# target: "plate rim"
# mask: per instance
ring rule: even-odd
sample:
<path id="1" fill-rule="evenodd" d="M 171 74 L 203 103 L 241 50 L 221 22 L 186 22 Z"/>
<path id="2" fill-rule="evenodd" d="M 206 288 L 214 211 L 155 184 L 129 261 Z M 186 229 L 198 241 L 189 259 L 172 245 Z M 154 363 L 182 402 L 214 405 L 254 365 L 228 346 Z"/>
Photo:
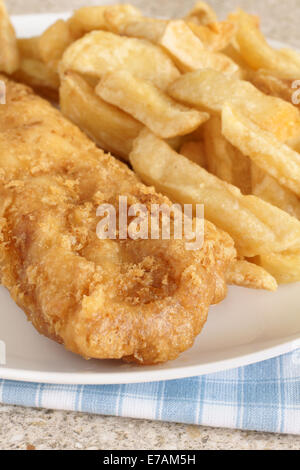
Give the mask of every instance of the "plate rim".
<path id="1" fill-rule="evenodd" d="M 300 333 L 284 339 L 271 340 L 268 342 L 269 346 L 257 351 L 247 353 L 246 351 L 252 344 L 246 344 L 241 346 L 237 346 L 233 349 L 232 356 L 226 359 L 209 362 L 205 364 L 195 365 L 186 365 L 175 368 L 156 370 L 152 371 L 150 366 L 146 370 L 141 367 L 140 372 L 130 372 L 130 370 L 126 372 L 118 371 L 110 373 L 102 372 L 83 372 L 75 373 L 35 371 L 28 369 L 7 368 L 4 366 L 0 366 L 0 380 L 7 380 L 21 382 L 26 382 L 50 384 L 73 385 L 106 385 L 127 384 L 146 383 L 163 381 L 176 380 L 220 372 L 224 372 L 228 370 L 261 362 L 296 350 L 300 345 Z M 30 18 L 48 17 L 54 20 L 71 16 L 70 10 L 56 13 L 37 13 L 17 15 L 12 15 L 11 18 L 14 24 L 26 21 Z M 286 47 L 286 44 L 277 40 L 268 39 L 276 47 Z M 241 354 L 235 353 L 237 349 L 245 351 Z"/>
<path id="2" fill-rule="evenodd" d="M 21 382 L 50 384 L 71 385 L 107 385 L 149 383 L 164 381 L 178 380 L 222 372 L 266 361 L 270 359 L 275 358 L 287 353 L 291 353 L 299 348 L 300 335 L 296 334 L 289 340 L 282 343 L 277 339 L 278 344 L 263 349 L 263 350 L 237 356 L 222 360 L 200 365 L 182 366 L 175 369 L 166 369 L 151 371 L 151 366 L 146 370 L 141 367 L 141 372 L 120 372 L 112 373 L 94 372 L 90 373 L 86 372 L 74 373 L 34 371 L 23 369 L 6 368 L 5 366 L 0 366 L 0 380 L 5 380 Z M 250 347 L 250 343 L 243 348 Z"/>

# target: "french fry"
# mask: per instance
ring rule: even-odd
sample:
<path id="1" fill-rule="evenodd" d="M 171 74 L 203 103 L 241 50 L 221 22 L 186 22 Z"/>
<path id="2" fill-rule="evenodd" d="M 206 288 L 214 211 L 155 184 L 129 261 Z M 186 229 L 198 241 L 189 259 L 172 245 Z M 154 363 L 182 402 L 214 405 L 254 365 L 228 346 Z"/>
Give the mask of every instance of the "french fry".
<path id="1" fill-rule="evenodd" d="M 232 39 L 236 31 L 236 27 L 233 23 L 226 21 L 222 22 L 214 23 L 207 26 L 199 25 L 193 22 L 186 23 L 195 36 L 200 39 L 205 49 L 215 52 L 221 51 L 226 48 Z M 114 31 L 119 34 L 148 40 L 154 43 L 159 43 L 163 36 L 170 21 L 161 19 L 140 17 L 142 18 L 128 18 L 127 21 L 123 21 L 118 24 Z"/>
<path id="2" fill-rule="evenodd" d="M 266 69 L 279 74 L 283 78 L 292 78 L 300 76 L 300 64 L 285 54 L 275 50 L 268 44 L 263 35 L 257 26 L 257 22 L 254 17 L 239 9 L 235 14 L 230 15 L 230 20 L 235 21 L 238 27 L 236 38 L 241 55 L 248 65 L 255 70 L 262 69 Z"/>
<path id="3" fill-rule="evenodd" d="M 203 127 L 205 151 L 206 152 L 207 166 L 208 171 L 223 180 L 239 188 L 243 194 L 250 194 L 252 189 L 251 180 L 251 160 L 243 154 L 229 143 L 222 134 L 222 128 L 221 119 L 215 115 Z"/>
<path id="4" fill-rule="evenodd" d="M 172 57 L 183 72 L 186 72 L 194 69 L 201 61 L 205 49 L 203 44 L 195 35 L 184 21 L 179 20 L 170 22 L 165 29 L 163 35 L 160 39 L 160 45 L 165 48 Z"/>
<path id="5" fill-rule="evenodd" d="M 264 255 L 256 258 L 256 262 L 265 269 L 276 279 L 279 284 L 287 284 L 291 283 L 300 282 L 300 251 L 296 252 L 273 253 Z"/>
<path id="6" fill-rule="evenodd" d="M 62 20 L 58 20 L 45 31 L 40 37 L 38 41 L 38 45 L 39 55 L 42 61 L 44 61 L 46 64 L 51 62 L 60 60 L 64 52 L 70 44 L 74 41 L 74 37 L 71 33 L 68 23 Z"/>
<path id="7" fill-rule="evenodd" d="M 207 25 L 218 21 L 217 16 L 215 12 L 212 7 L 211 7 L 206 3 L 202 1 L 198 1 L 193 8 L 188 14 L 185 18 L 186 21 L 190 21 L 196 23 L 194 24 L 203 25 Z"/>
<path id="8" fill-rule="evenodd" d="M 149 131 L 144 129 L 134 143 L 130 157 L 130 161 L 134 169 L 145 183 L 152 185 L 175 201 L 185 204 L 205 204 L 205 217 L 221 229 L 228 232 L 235 241 L 240 256 L 248 257 L 293 249 L 299 249 L 300 245 L 300 222 L 286 213 L 254 196 L 243 196 L 238 189 L 210 174 L 204 169 L 175 152 L 164 142 Z"/>
<path id="9" fill-rule="evenodd" d="M 287 48 L 283 48 L 279 50 L 280 55 L 292 61 L 298 65 L 299 67 L 300 65 L 300 53 L 293 49 Z"/>
<path id="10" fill-rule="evenodd" d="M 208 171 L 224 181 L 233 185 L 235 180 L 234 173 L 234 147 L 229 144 L 222 134 L 221 118 L 215 116 L 210 119 L 208 123 L 204 127 L 204 140 L 205 150 L 207 157 L 207 167 Z"/>
<path id="11" fill-rule="evenodd" d="M 180 149 L 179 153 L 195 163 L 199 165 L 204 168 L 206 167 L 206 157 L 205 152 L 204 143 L 200 141 L 190 141 L 183 143 Z"/>
<path id="12" fill-rule="evenodd" d="M 35 37 L 27 38 L 21 38 L 17 40 L 18 47 L 20 56 L 23 60 L 23 58 L 38 60 L 41 60 L 41 57 L 39 49 L 39 41 L 40 37 L 36 36 Z"/>
<path id="13" fill-rule="evenodd" d="M 253 163 L 252 164 L 251 170 L 252 182 L 252 194 L 287 212 L 292 216 L 300 220 L 300 200 L 294 193 L 287 189 L 283 187 L 272 177 L 267 174 Z"/>
<path id="14" fill-rule="evenodd" d="M 300 155 L 285 144 L 281 143 L 273 134 L 262 129 L 247 117 L 241 113 L 236 106 L 229 105 L 225 105 L 222 114 L 222 131 L 224 136 L 245 155 L 247 155 L 256 165 L 278 181 L 279 184 L 293 192 L 300 198 Z"/>
<path id="15" fill-rule="evenodd" d="M 49 67 L 41 61 L 33 59 L 25 58 L 21 60 L 20 66 L 17 72 L 13 75 L 14 79 L 22 82 L 30 86 L 44 96 L 48 98 L 53 101 L 58 101 L 58 91 L 60 82 L 59 77 L 56 71 Z"/>
<path id="16" fill-rule="evenodd" d="M 95 6 L 93 7 L 83 7 L 75 11 L 72 17 L 68 20 L 68 24 L 71 32 L 74 37 L 79 38 L 88 33 L 92 31 L 99 30 L 107 30 L 107 23 L 104 14 L 106 10 L 107 6 Z"/>
<path id="17" fill-rule="evenodd" d="M 239 67 L 228 57 L 221 53 L 213 52 L 205 49 L 204 45 L 196 35 L 191 30 L 185 22 L 180 20 L 178 20 L 169 22 L 159 43 L 171 56 L 181 71 L 186 72 L 209 68 L 222 72 L 231 76 L 239 76 Z"/>
<path id="18" fill-rule="evenodd" d="M 300 133 L 299 136 L 296 137 L 288 140 L 287 143 L 288 146 L 300 154 Z"/>
<path id="19" fill-rule="evenodd" d="M 129 4 L 122 5 L 116 5 L 106 8 L 104 12 L 104 17 L 107 24 L 107 29 L 110 31 L 118 34 L 120 29 L 123 24 L 128 24 L 129 22 L 142 17 L 141 13 L 138 9 L 133 6 Z"/>
<path id="20" fill-rule="evenodd" d="M 18 68 L 19 64 L 19 54 L 18 50 L 16 37 L 14 29 L 10 20 L 3 0 L 0 0 L 0 71 L 5 73 L 10 74 L 14 73 Z"/>
<path id="21" fill-rule="evenodd" d="M 115 4 L 117 5 L 105 6 L 97 6 L 83 7 L 75 11 L 72 16 L 68 21 L 69 28 L 73 36 L 78 39 L 88 33 L 99 30 L 108 31 L 113 31 L 117 32 L 120 25 L 140 16 L 142 16 L 139 10 L 131 5 L 127 4 Z"/>
<path id="22" fill-rule="evenodd" d="M 247 80 L 248 78 L 248 73 L 253 71 L 242 57 L 240 53 L 237 45 L 235 40 L 233 39 L 231 42 L 222 52 L 232 60 L 240 67 L 241 73 L 241 78 Z"/>
<path id="23" fill-rule="evenodd" d="M 231 265 L 227 273 L 226 279 L 228 284 L 243 287 L 255 289 L 262 289 L 274 292 L 277 290 L 278 286 L 276 279 L 263 268 L 253 263 L 251 263 L 245 260 L 238 260 L 233 264 Z"/>
<path id="24" fill-rule="evenodd" d="M 168 92 L 173 98 L 187 105 L 216 114 L 220 116 L 225 103 L 227 102 L 235 105 L 252 120 L 263 129 L 272 133 L 280 140 L 284 142 L 288 139 L 298 136 L 300 132 L 300 112 L 291 104 L 277 98 L 265 95 L 257 89 L 251 84 L 245 81 L 233 79 L 219 72 L 212 70 L 201 70 L 190 73 L 184 75 L 170 85 Z"/>
<path id="25" fill-rule="evenodd" d="M 20 55 L 22 59 L 30 59 L 43 62 L 52 69 L 57 68 L 57 65 L 67 47 L 75 40 L 71 33 L 67 22 L 62 20 L 58 20 L 45 31 L 42 35 L 29 38 L 22 38 L 17 40 Z"/>
<path id="26" fill-rule="evenodd" d="M 127 160 L 132 149 L 133 141 L 138 135 L 143 126 L 125 113 L 117 108 L 108 104 L 95 95 L 94 91 L 84 79 L 75 73 L 68 72 L 63 78 L 60 90 L 60 104 L 62 112 L 90 136 L 101 148 Z"/>
<path id="27" fill-rule="evenodd" d="M 161 138 L 166 139 L 188 134 L 192 132 L 209 119 L 209 114 L 190 109 L 178 104 L 149 82 L 136 78 L 131 74 L 125 70 L 121 70 L 105 75 L 96 88 L 96 94 L 101 97 L 104 101 L 116 106 L 129 114 L 146 126 Z"/>
<path id="28" fill-rule="evenodd" d="M 253 71 L 247 73 L 247 79 L 260 90 L 265 94 L 273 96 L 278 97 L 290 103 L 293 103 L 293 97 L 295 90 L 292 86 L 295 80 L 289 79 L 285 79 L 278 77 L 266 70 L 259 70 L 255 72 Z M 294 105 L 300 108 L 300 104 L 296 104 Z"/>
<path id="29" fill-rule="evenodd" d="M 58 90 L 59 86 L 59 79 L 58 74 L 49 67 L 40 61 L 32 59 L 22 59 L 18 73 L 24 74 L 24 77 L 27 76 L 29 85 L 35 87 L 43 87 Z"/>
<path id="30" fill-rule="evenodd" d="M 71 45 L 64 54 L 60 67 L 61 75 L 66 71 L 71 70 L 98 80 L 102 78 L 105 74 L 120 69 L 124 69 L 130 72 L 138 78 L 150 81 L 159 88 L 165 90 L 174 80 L 180 76 L 180 73 L 166 53 L 157 46 L 147 41 L 133 38 L 121 37 L 109 32 L 101 31 L 95 31 L 85 36 Z"/>
<path id="31" fill-rule="evenodd" d="M 187 22 L 188 26 L 197 37 L 201 40 L 205 47 L 210 50 L 215 52 L 222 51 L 230 44 L 236 32 L 236 26 L 232 22 L 226 21 L 221 22 L 212 23 L 205 26 L 197 24 L 194 22 Z"/>
<path id="32" fill-rule="evenodd" d="M 147 40 L 154 43 L 158 43 L 163 35 L 165 31 L 168 21 L 161 19 L 143 18 L 132 20 L 132 19 L 126 23 L 125 22 L 119 25 L 118 29 L 118 33 L 125 36 L 138 38 Z"/>

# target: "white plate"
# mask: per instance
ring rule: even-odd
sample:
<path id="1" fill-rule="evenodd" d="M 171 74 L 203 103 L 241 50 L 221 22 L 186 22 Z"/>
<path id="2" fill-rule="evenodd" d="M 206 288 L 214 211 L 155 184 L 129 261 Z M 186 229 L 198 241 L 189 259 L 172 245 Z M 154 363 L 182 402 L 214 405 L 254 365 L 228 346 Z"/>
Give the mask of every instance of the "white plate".
<path id="1" fill-rule="evenodd" d="M 148 367 L 140 367 L 115 361 L 86 361 L 64 350 L 64 348 L 39 335 L 27 321 L 23 312 L 17 308 L 4 288 L 0 287 L 0 339 L 6 343 L 7 353 L 7 365 L 0 367 L 0 377 L 13 380 L 65 384 L 112 384 L 146 382 L 182 378 L 220 371 L 264 360 L 293 350 L 300 346 L 300 284 L 282 286 L 276 294 L 230 287 L 229 296 L 221 305 L 211 308 L 209 319 L 202 334 L 198 338 L 193 348 L 185 353 L 177 360 L 160 366 Z M 28 36 L 38 34 L 59 17 L 65 18 L 67 14 L 59 15 L 33 15 L 13 18 L 19 35 Z"/>

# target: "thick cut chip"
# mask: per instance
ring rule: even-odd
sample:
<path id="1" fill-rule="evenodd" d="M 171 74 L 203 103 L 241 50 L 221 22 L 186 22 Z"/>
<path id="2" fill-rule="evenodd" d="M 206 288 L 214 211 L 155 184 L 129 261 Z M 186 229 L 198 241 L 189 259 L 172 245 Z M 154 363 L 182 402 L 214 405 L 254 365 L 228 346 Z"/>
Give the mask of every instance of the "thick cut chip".
<path id="1" fill-rule="evenodd" d="M 127 160 L 132 148 L 133 141 L 138 136 L 143 126 L 130 116 L 117 108 L 105 102 L 96 95 L 94 91 L 84 79 L 75 73 L 68 73 L 63 79 L 60 90 L 60 103 L 63 114 L 76 124 L 90 136 L 101 148 Z"/>
<path id="2" fill-rule="evenodd" d="M 241 73 L 241 78 L 248 80 L 248 73 L 254 71 L 250 67 L 242 57 L 240 53 L 237 45 L 235 39 L 233 39 L 223 52 L 224 54 L 230 58 L 240 67 Z"/>
<path id="3" fill-rule="evenodd" d="M 0 71 L 11 74 L 17 70 L 19 65 L 19 55 L 16 37 L 15 32 L 10 20 L 3 0 L 0 0 Z"/>
<path id="4" fill-rule="evenodd" d="M 220 71 L 231 76 L 238 76 L 239 72 L 239 67 L 228 57 L 221 53 L 214 52 L 207 50 L 201 40 L 195 35 L 184 21 L 177 20 L 169 22 L 159 43 L 172 57 L 175 62 L 182 72 L 187 72 L 209 68 Z"/>
<path id="5" fill-rule="evenodd" d="M 267 96 L 256 88 L 252 84 L 242 80 L 233 79 L 222 73 L 212 70 L 201 70 L 183 75 L 170 86 L 168 92 L 173 98 L 187 105 L 213 113 L 220 115 L 226 102 L 234 104 L 262 128 L 275 134 L 278 139 L 285 141 L 300 134 L 300 113 L 292 104 L 275 97 Z"/>
<path id="6" fill-rule="evenodd" d="M 239 111 L 237 107 L 230 105 L 225 105 L 223 109 L 222 118 L 222 132 L 227 139 L 245 155 L 249 156 L 254 163 L 268 174 L 276 179 L 280 184 L 293 192 L 300 198 L 300 155 L 285 144 L 281 143 L 274 135 L 267 131 L 263 130 L 256 124 Z"/>
<path id="7" fill-rule="evenodd" d="M 221 119 L 215 115 L 203 126 L 204 141 L 207 163 L 207 167 L 208 171 L 223 180 L 239 188 L 243 194 L 251 194 L 251 162 L 249 158 L 244 155 L 236 148 L 232 146 L 222 134 L 222 128 Z"/>
<path id="8" fill-rule="evenodd" d="M 69 28 L 68 23 L 62 20 L 58 20 L 45 31 L 40 37 L 38 42 L 39 54 L 42 60 L 46 63 L 54 61 L 60 60 L 64 52 L 70 44 L 74 41 L 74 37 L 71 33 Z"/>
<path id="9" fill-rule="evenodd" d="M 107 6 L 95 6 L 93 7 L 83 7 L 75 11 L 73 15 L 68 22 L 70 30 L 74 36 L 78 38 L 89 32 L 96 30 L 107 30 L 107 24 L 104 16 Z"/>
<path id="10" fill-rule="evenodd" d="M 17 40 L 18 46 L 19 51 L 21 59 L 26 58 L 30 59 L 41 60 L 41 57 L 39 49 L 39 43 L 40 37 L 36 36 L 35 37 L 27 38 L 21 38 Z"/>
<path id="11" fill-rule="evenodd" d="M 274 178 L 267 174 L 253 163 L 251 167 L 252 183 L 252 194 L 287 212 L 292 216 L 300 220 L 300 200 L 293 192 L 279 184 Z"/>
<path id="12" fill-rule="evenodd" d="M 234 35 L 237 27 L 232 23 L 224 20 L 224 22 L 214 23 L 207 26 L 198 25 L 193 22 L 186 23 L 190 29 L 201 41 L 205 49 L 216 52 L 223 50 L 228 46 Z M 142 18 L 129 18 L 127 22 L 121 22 L 116 33 L 127 36 L 145 39 L 155 43 L 159 43 L 163 36 L 170 21 L 161 19 L 140 17 Z M 184 31 L 185 37 L 188 38 L 187 33 L 185 27 Z"/>
<path id="13" fill-rule="evenodd" d="M 200 1 L 198 1 L 193 8 L 188 14 L 185 19 L 188 21 L 192 21 L 196 24 L 202 25 L 206 25 L 217 21 L 217 15 L 213 9 L 213 8 L 209 6 L 206 2 Z"/>
<path id="14" fill-rule="evenodd" d="M 209 115 L 186 107 L 175 102 L 151 83 L 137 78 L 125 70 L 121 70 L 106 75 L 101 81 L 96 89 L 96 93 L 105 101 L 116 106 L 131 115 L 146 126 L 156 134 L 162 138 L 171 138 L 191 133 L 202 124 L 209 119 Z"/>
<path id="15" fill-rule="evenodd" d="M 300 133 L 299 136 L 293 139 L 290 139 L 287 141 L 287 145 L 294 150 L 300 154 Z"/>
<path id="16" fill-rule="evenodd" d="M 184 143 L 183 143 L 180 149 L 180 154 L 181 154 L 190 160 L 204 168 L 206 167 L 206 159 L 204 143 L 201 141 L 188 141 Z"/>
<path id="17" fill-rule="evenodd" d="M 107 23 L 107 29 L 112 32 L 118 33 L 121 28 L 123 24 L 128 24 L 129 22 L 142 17 L 141 13 L 138 9 L 133 6 L 128 4 L 122 5 L 116 5 L 111 7 L 107 7 L 104 13 L 104 17 Z"/>
<path id="18" fill-rule="evenodd" d="M 77 39 L 93 31 L 100 30 L 118 32 L 118 31 L 122 24 L 126 24 L 136 18 L 141 17 L 141 12 L 136 8 L 131 5 L 125 4 L 118 4 L 113 6 L 98 6 L 84 7 L 75 11 L 73 15 L 68 21 L 69 28 L 73 36 Z"/>
<path id="19" fill-rule="evenodd" d="M 300 76 L 300 64 L 290 56 L 283 52 L 273 49 L 267 42 L 257 25 L 256 18 L 241 10 L 229 16 L 230 19 L 236 22 L 238 26 L 236 37 L 240 52 L 243 58 L 251 68 L 255 70 L 262 69 L 270 70 L 276 73 L 279 73 L 282 78 L 292 78 Z"/>
<path id="20" fill-rule="evenodd" d="M 247 73 L 247 79 L 252 83 L 260 90 L 265 94 L 273 96 L 278 97 L 290 103 L 292 103 L 300 108 L 299 94 L 295 88 L 292 87 L 296 84 L 297 86 L 297 81 L 293 79 L 284 79 L 273 74 L 266 70 L 259 70 Z"/>
<path id="21" fill-rule="evenodd" d="M 203 25 L 199 25 L 194 22 L 187 22 L 188 26 L 193 32 L 202 42 L 206 48 L 212 51 L 223 51 L 231 42 L 236 32 L 236 26 L 232 22 L 226 21 L 221 22 L 212 23 L 205 26 Z"/>
<path id="22" fill-rule="evenodd" d="M 264 269 L 256 264 L 249 262 L 245 260 L 238 260 L 232 264 L 227 273 L 227 280 L 228 284 L 235 285 L 242 287 L 250 288 L 255 289 L 262 289 L 272 291 L 276 291 L 278 286 L 275 278 Z"/>
<path id="23" fill-rule="evenodd" d="M 300 53 L 297 51 L 293 49 L 289 48 L 283 48 L 279 50 L 279 52 L 281 55 L 282 56 L 287 58 L 287 59 L 291 60 L 297 64 L 299 67 L 300 65 Z"/>
<path id="24" fill-rule="evenodd" d="M 138 78 L 149 80 L 158 87 L 164 90 L 176 79 L 180 76 L 180 73 L 166 53 L 157 46 L 147 41 L 133 38 L 121 37 L 112 33 L 103 31 L 95 31 L 85 36 L 71 45 L 64 54 L 61 65 L 61 73 L 70 70 L 83 74 L 95 79 L 100 79 L 107 73 L 121 69 L 125 69 Z"/>
<path id="25" fill-rule="evenodd" d="M 239 189 L 222 181 L 199 166 L 173 151 L 166 143 L 147 130 L 145 128 L 134 143 L 133 150 L 130 156 L 130 160 L 136 173 L 148 184 L 154 185 L 157 189 L 181 204 L 205 204 L 205 217 L 223 230 L 229 233 L 235 241 L 240 256 L 253 257 L 259 254 L 266 254 L 272 251 L 279 252 L 290 249 L 299 249 L 300 245 L 300 222 L 279 209 L 254 196 L 243 196 Z"/>
<path id="26" fill-rule="evenodd" d="M 126 23 L 125 22 L 119 25 L 118 33 L 125 36 L 138 38 L 147 40 L 154 43 L 158 43 L 163 35 L 168 24 L 168 20 L 147 18 L 142 17 L 137 19 L 131 20 Z"/>
<path id="27" fill-rule="evenodd" d="M 58 97 L 58 91 L 60 82 L 59 77 L 55 69 L 51 68 L 39 60 L 25 58 L 21 60 L 20 66 L 18 70 L 13 76 L 16 80 L 24 83 L 28 85 L 33 88 L 41 94 L 53 101 L 57 101 Z"/>
<path id="28" fill-rule="evenodd" d="M 34 59 L 25 59 L 27 58 L 21 60 L 20 69 L 15 73 L 18 75 L 23 76 L 24 82 L 33 87 L 40 87 L 51 88 L 55 90 L 59 89 L 59 77 L 57 73 L 51 68 L 46 65 L 42 62 Z"/>
<path id="29" fill-rule="evenodd" d="M 287 284 L 291 283 L 300 282 L 300 251 L 296 252 L 272 253 L 257 257 L 256 262 L 270 273 L 276 279 L 279 284 Z"/>

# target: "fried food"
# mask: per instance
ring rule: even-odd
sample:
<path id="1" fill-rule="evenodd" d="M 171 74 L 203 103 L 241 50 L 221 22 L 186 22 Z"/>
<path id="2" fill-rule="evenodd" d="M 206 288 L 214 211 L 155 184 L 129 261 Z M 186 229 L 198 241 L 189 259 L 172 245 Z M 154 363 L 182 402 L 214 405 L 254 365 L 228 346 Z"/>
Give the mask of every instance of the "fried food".
<path id="1" fill-rule="evenodd" d="M 125 4 L 123 5 L 104 6 L 84 7 L 76 10 L 68 22 L 71 33 L 74 37 L 79 38 L 90 32 L 98 30 L 110 31 L 115 30 L 119 27 L 120 23 L 125 23 L 129 21 L 142 16 L 138 9 L 130 5 Z"/>
<path id="2" fill-rule="evenodd" d="M 181 75 L 170 58 L 161 48 L 147 41 L 133 38 L 122 37 L 112 33 L 104 31 L 95 31 L 86 35 L 81 39 L 72 44 L 67 50 L 63 56 L 60 69 L 62 75 L 67 71 L 71 70 L 89 77 L 95 80 L 96 85 L 105 74 L 121 69 L 125 69 L 138 78 L 148 80 L 160 89 L 165 90 L 174 80 Z"/>
<path id="3" fill-rule="evenodd" d="M 236 106 L 259 126 L 263 129 L 273 133 L 283 142 L 289 139 L 300 135 L 300 113 L 292 104 L 275 97 L 265 95 L 249 82 L 232 78 L 214 70 L 199 70 L 184 75 L 174 82 L 169 88 L 168 93 L 175 99 L 187 105 L 216 114 L 220 116 L 225 104 L 230 103 Z"/>
<path id="4" fill-rule="evenodd" d="M 273 74 L 269 71 L 265 70 L 259 70 L 257 71 L 252 71 L 247 73 L 247 79 L 252 83 L 260 90 L 267 95 L 275 96 L 295 105 L 300 108 L 300 104 L 293 99 L 295 94 L 295 89 L 292 85 L 298 81 L 291 79 L 285 79 L 280 77 Z"/>
<path id="5" fill-rule="evenodd" d="M 138 136 L 144 126 L 126 113 L 114 106 L 107 103 L 94 93 L 93 88 L 79 75 L 73 72 L 68 72 L 63 78 L 60 89 L 60 105 L 62 113 L 78 126 L 87 134 L 104 150 L 110 152 L 115 156 L 121 157 L 122 159 L 127 160 L 132 149 L 134 139 Z"/>
<path id="6" fill-rule="evenodd" d="M 185 73 L 201 69 L 212 69 L 221 72 L 230 76 L 239 76 L 239 66 L 224 54 L 207 50 L 201 40 L 196 36 L 185 22 L 181 20 L 175 20 L 169 22 L 165 29 L 164 33 L 158 44 L 162 46 L 171 56 L 180 70 Z"/>
<path id="7" fill-rule="evenodd" d="M 274 292 L 276 291 L 278 286 L 276 281 L 274 277 L 268 272 L 263 268 L 253 263 L 251 263 L 245 260 L 236 260 L 230 267 L 227 273 L 227 282 L 232 285 L 236 285 L 241 287 L 245 287 L 255 289 L 262 289 Z"/>
<path id="8" fill-rule="evenodd" d="M 210 7 L 207 3 L 202 1 L 198 1 L 194 6 L 192 9 L 185 18 L 186 21 L 193 22 L 196 24 L 201 25 L 207 25 L 213 23 L 217 21 L 217 16 L 215 12 L 212 7 Z"/>
<path id="9" fill-rule="evenodd" d="M 71 45 L 74 40 L 75 39 L 70 30 L 69 26 L 67 22 L 62 20 L 58 20 L 45 31 L 40 37 L 38 43 L 39 54 L 41 59 L 47 64 L 60 60 L 67 47 Z"/>
<path id="10" fill-rule="evenodd" d="M 223 108 L 222 119 L 222 131 L 224 136 L 245 155 L 247 155 L 256 165 L 278 181 L 280 185 L 285 187 L 300 197 L 300 154 L 281 142 L 271 133 L 262 129 L 253 122 L 245 115 L 241 113 L 237 107 L 228 104 Z"/>
<path id="11" fill-rule="evenodd" d="M 19 63 L 19 54 L 18 50 L 16 37 L 15 32 L 10 20 L 3 0 L 0 0 L 0 72 L 4 72 L 8 74 L 11 74 L 17 70 Z"/>
<path id="12" fill-rule="evenodd" d="M 263 256 L 257 257 L 255 261 L 262 267 L 270 273 L 276 279 L 278 283 L 283 284 L 287 284 L 291 283 L 300 282 L 300 251 L 289 251 L 281 253 L 272 253 Z"/>
<path id="13" fill-rule="evenodd" d="M 20 55 L 21 59 L 24 58 L 28 59 L 41 60 L 41 56 L 39 48 L 39 44 L 40 38 L 39 36 L 33 36 L 35 37 L 25 38 L 18 38 L 17 41 L 18 48 Z"/>
<path id="14" fill-rule="evenodd" d="M 273 49 L 267 42 L 265 38 L 259 29 L 256 17 L 247 13 L 242 10 L 239 10 L 235 13 L 230 15 L 229 18 L 231 21 L 236 22 L 238 28 L 236 38 L 240 53 L 242 57 L 253 70 L 265 69 L 270 71 L 276 75 L 277 73 L 281 78 L 292 79 L 299 76 L 300 72 L 300 55 L 295 52 L 289 53 L 291 52 L 286 53 L 286 50 L 280 51 Z"/>
<path id="15" fill-rule="evenodd" d="M 130 158 L 137 173 L 173 199 L 194 204 L 205 202 L 206 213 L 210 220 L 234 237 L 239 261 L 232 265 L 231 279 L 235 284 L 272 290 L 274 286 L 273 270 L 277 280 L 298 280 L 298 269 L 291 276 L 287 274 L 288 266 L 294 267 L 300 248 L 300 123 L 299 96 L 300 53 L 289 49 L 277 50 L 271 47 L 260 32 L 260 18 L 239 10 L 219 22 L 215 10 L 200 0 L 185 18 L 173 19 L 146 18 L 137 8 L 128 4 L 87 7 L 77 10 L 69 20 L 55 22 L 41 36 L 18 40 L 20 66 L 13 76 L 54 101 L 60 90 L 60 106 L 64 115 L 76 124 L 104 150 L 129 163 Z M 271 273 L 264 272 L 263 264 L 267 258 Z"/>
<path id="16" fill-rule="evenodd" d="M 279 184 L 274 178 L 263 171 L 252 162 L 251 169 L 251 176 L 252 194 L 287 212 L 292 216 L 300 220 L 300 200 L 293 192 Z"/>
<path id="17" fill-rule="evenodd" d="M 144 129 L 135 141 L 130 158 L 133 168 L 146 184 L 154 185 L 157 190 L 162 192 L 173 200 L 182 204 L 205 204 L 205 217 L 221 229 L 229 233 L 235 241 L 239 255 L 245 257 L 253 257 L 259 254 L 266 254 L 272 252 L 281 252 L 287 250 L 296 250 L 300 248 L 300 222 L 286 213 L 254 196 L 243 196 L 239 189 L 219 179 L 183 156 L 178 154 L 163 141 L 149 131 Z"/>
<path id="18" fill-rule="evenodd" d="M 252 184 L 251 163 L 250 159 L 241 153 L 236 147 L 232 146 L 222 134 L 222 126 L 221 119 L 217 116 L 213 116 L 204 126 L 203 132 L 207 166 L 208 171 L 222 180 L 239 188 L 243 194 L 251 194 Z"/>
<path id="19" fill-rule="evenodd" d="M 209 114 L 192 109 L 179 104 L 173 100 L 152 84 L 144 80 L 139 79 L 133 76 L 130 72 L 124 70 L 118 71 L 105 75 L 96 88 L 96 94 L 101 97 L 104 101 L 116 106 L 126 112 L 149 128 L 157 135 L 163 138 L 167 139 L 188 134 L 192 132 L 209 119 Z"/>
<path id="20" fill-rule="evenodd" d="M 147 40 L 156 44 L 159 42 L 163 35 L 168 24 L 168 20 L 159 19 L 153 18 L 146 18 L 142 17 L 140 18 L 131 18 L 127 21 L 123 21 L 118 28 L 118 34 L 130 37 L 133 37 Z"/>
<path id="21" fill-rule="evenodd" d="M 53 101 L 58 102 L 58 91 L 60 82 L 58 74 L 56 70 L 43 63 L 41 60 L 28 58 L 22 58 L 18 70 L 13 74 L 13 78 L 16 80 L 26 84 L 33 88 L 35 91 Z"/>
<path id="22" fill-rule="evenodd" d="M 9 81 L 3 76 L 7 89 L 7 106 L 0 106 L 0 189 L 1 231 L 0 254 L 1 281 L 39 332 L 65 345 L 67 349 L 88 358 L 124 359 L 142 364 L 158 363 L 173 359 L 191 346 L 204 325 L 210 304 L 221 300 L 226 293 L 224 274 L 236 256 L 231 238 L 209 223 L 205 223 L 205 238 L 202 250 L 186 251 L 185 240 L 100 240 L 95 233 L 99 219 L 95 214 L 100 204 L 109 203 L 118 208 L 118 195 L 127 196 L 129 204 L 142 203 L 149 208 L 152 203 L 171 205 L 170 201 L 146 186 L 124 165 L 95 147 L 92 142 L 48 103 L 35 95 L 26 87 Z"/>
<path id="23" fill-rule="evenodd" d="M 183 143 L 180 149 L 180 154 L 181 154 L 190 160 L 202 167 L 205 168 L 207 164 L 204 143 L 201 141 L 188 141 Z"/>
<path id="24" fill-rule="evenodd" d="M 116 5 L 109 7 L 107 7 L 104 13 L 104 17 L 107 24 L 107 29 L 112 32 L 118 33 L 121 25 L 129 22 L 130 21 L 138 19 L 142 16 L 140 11 L 132 5 L 128 4 L 122 5 Z"/>
<path id="25" fill-rule="evenodd" d="M 229 46 L 234 37 L 236 30 L 236 28 L 234 24 L 228 21 L 219 22 L 211 23 L 207 25 L 200 25 L 194 22 L 187 22 L 188 26 L 193 32 L 202 42 L 207 49 L 215 52 L 222 51 Z"/>

